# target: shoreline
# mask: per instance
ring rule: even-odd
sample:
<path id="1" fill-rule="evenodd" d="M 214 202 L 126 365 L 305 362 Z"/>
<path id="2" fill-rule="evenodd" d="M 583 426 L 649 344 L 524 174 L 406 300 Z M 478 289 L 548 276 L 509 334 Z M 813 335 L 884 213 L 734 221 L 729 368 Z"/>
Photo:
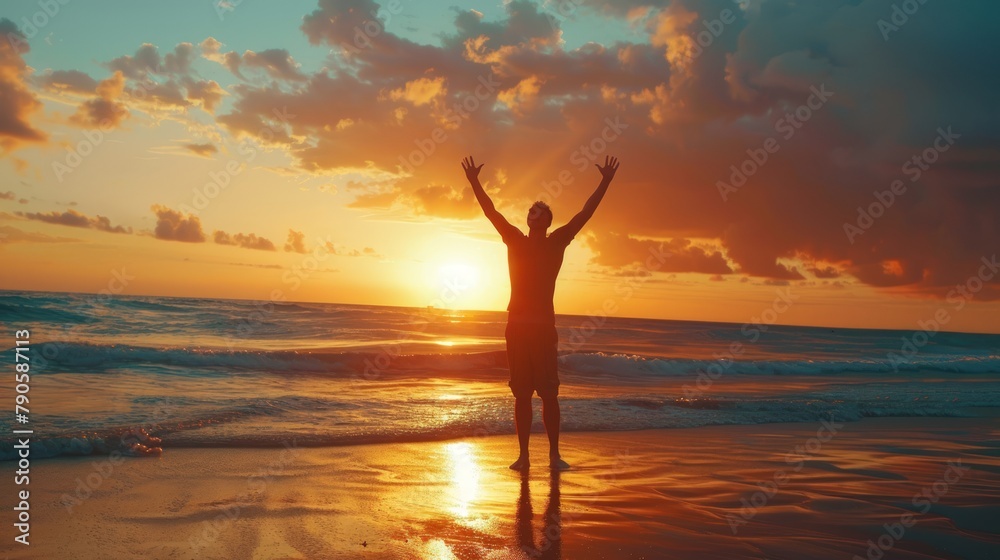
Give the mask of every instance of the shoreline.
<path id="1" fill-rule="evenodd" d="M 574 468 L 553 478 L 545 463 L 547 447 L 544 434 L 533 434 L 531 452 L 536 461 L 525 477 L 506 468 L 516 454 L 516 438 L 509 435 L 429 442 L 326 447 L 246 448 L 167 448 L 160 458 L 128 458 L 116 463 L 98 456 L 41 461 L 32 465 L 31 546 L 15 545 L 9 558 L 318 558 L 655 558 L 662 557 L 779 558 L 865 558 L 870 544 L 887 544 L 893 558 L 979 558 L 1000 547 L 1000 531 L 990 520 L 1000 518 L 1000 429 L 975 418 L 867 418 L 860 421 L 746 425 L 609 432 L 567 432 L 562 437 L 563 456 Z M 10 515 L 13 497 L 6 492 L 0 504 Z"/>
<path id="2" fill-rule="evenodd" d="M 488 437 L 516 437 L 511 425 L 510 432 L 492 431 L 482 427 L 472 430 L 473 436 L 449 434 L 421 434 L 385 436 L 385 439 L 367 439 L 372 436 L 345 436 L 332 444 L 329 436 L 305 435 L 300 438 L 291 438 L 298 447 L 310 449 L 336 449 L 356 447 L 433 443 L 444 443 Z M 672 432 L 676 430 L 689 430 L 744 427 L 751 430 L 755 427 L 810 425 L 822 420 L 813 422 L 801 421 L 780 421 L 739 424 L 720 423 L 688 426 L 659 427 L 597 431 L 586 429 L 562 429 L 561 434 L 600 436 L 604 434 L 624 434 L 650 432 Z M 163 448 L 163 456 L 185 450 L 229 449 L 234 450 L 272 450 L 287 447 L 288 438 L 281 438 L 281 445 L 261 442 L 255 445 L 229 442 L 221 448 L 210 442 L 199 443 L 187 441 L 179 444 L 171 440 L 170 434 L 165 434 L 155 446 Z M 869 421 L 907 421 L 913 419 L 976 419 L 991 418 L 1000 420 L 1000 407 L 977 406 L 962 408 L 962 415 L 946 416 L 867 416 L 855 419 L 837 419 L 849 425 Z M 32 462 L 88 461 L 108 459 L 110 452 L 105 452 L 82 455 L 75 453 L 38 456 L 38 450 L 32 448 Z M 532 430 L 532 437 L 545 437 L 544 427 L 541 421 L 541 409 L 536 405 Z M 145 454 L 126 455 L 116 448 L 122 458 L 128 460 L 148 458 Z M 6 459 L 0 459 L 0 464 L 15 465 L 16 456 Z M 52 440 L 33 440 L 32 444 L 48 443 Z M 70 440 L 75 438 L 66 437 L 57 439 Z M 139 438 L 140 444 L 146 440 Z"/>

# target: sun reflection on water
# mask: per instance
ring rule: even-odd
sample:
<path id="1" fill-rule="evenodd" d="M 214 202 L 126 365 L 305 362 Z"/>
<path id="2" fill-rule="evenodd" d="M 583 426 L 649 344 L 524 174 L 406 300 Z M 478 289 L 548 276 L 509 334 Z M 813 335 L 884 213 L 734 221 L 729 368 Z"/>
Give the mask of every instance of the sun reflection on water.
<path id="1" fill-rule="evenodd" d="M 426 544 L 423 557 L 424 560 L 457 560 L 457 556 L 452 551 L 450 547 L 441 539 L 432 539 Z"/>
<path id="2" fill-rule="evenodd" d="M 473 507 L 481 492 L 480 481 L 482 470 L 476 459 L 474 445 L 466 442 L 446 444 L 445 448 L 448 456 L 449 468 L 451 476 L 451 485 L 449 491 L 452 503 L 451 511 L 458 519 L 469 521 L 473 514 Z"/>

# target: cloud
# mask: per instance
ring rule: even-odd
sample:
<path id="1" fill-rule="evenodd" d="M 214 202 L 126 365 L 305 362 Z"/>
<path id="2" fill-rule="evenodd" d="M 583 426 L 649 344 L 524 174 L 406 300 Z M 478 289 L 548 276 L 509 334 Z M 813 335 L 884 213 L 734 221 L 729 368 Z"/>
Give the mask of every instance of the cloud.
<path id="1" fill-rule="evenodd" d="M 227 68 L 233 74 L 241 78 L 240 69 L 242 62 L 242 57 L 234 51 L 226 53 L 221 52 L 222 43 L 212 37 L 208 37 L 199 45 L 203 57 L 208 60 L 215 62 Z"/>
<path id="2" fill-rule="evenodd" d="M 293 230 L 289 229 L 287 240 L 284 246 L 284 251 L 288 252 L 305 253 L 307 252 L 304 245 L 304 238 L 305 236 L 303 232 Z"/>
<path id="3" fill-rule="evenodd" d="M 221 52 L 222 43 L 212 37 L 208 37 L 199 45 L 203 58 L 219 63 L 240 79 L 247 79 L 243 72 L 244 69 L 261 70 L 273 79 L 296 82 L 306 80 L 306 75 L 299 70 L 301 65 L 297 63 L 288 51 L 284 49 L 269 49 L 258 52 L 247 50 L 241 55 L 233 51 L 225 53 Z"/>
<path id="4" fill-rule="evenodd" d="M 271 269 L 282 269 L 283 267 L 277 264 L 268 264 L 248 263 L 244 263 L 233 262 L 227 263 L 231 266 L 250 267 L 254 268 Z"/>
<path id="5" fill-rule="evenodd" d="M 324 241 L 321 246 L 329 254 L 350 257 L 380 257 L 381 255 L 371 247 L 366 247 L 362 250 L 352 249 L 336 246 L 332 241 Z M 284 252 L 306 253 L 308 252 L 305 246 L 305 233 L 290 229 L 288 235 L 287 241 L 284 246 Z"/>
<path id="6" fill-rule="evenodd" d="M 212 155 L 218 153 L 218 149 L 213 143 L 190 143 L 183 146 L 186 149 L 200 156 L 211 158 Z"/>
<path id="7" fill-rule="evenodd" d="M 79 239 L 63 237 L 52 236 L 45 234 L 33 232 L 27 232 L 11 226 L 0 225 L 0 244 L 25 243 L 56 243 L 79 242 Z"/>
<path id="8" fill-rule="evenodd" d="M 539 94 L 543 81 L 535 76 L 530 76 L 520 81 L 512 88 L 501 91 L 498 95 L 498 100 L 506 105 L 517 114 L 524 114 L 525 112 L 534 108 L 538 102 L 539 98 Z"/>
<path id="9" fill-rule="evenodd" d="M 554 3 L 507 1 L 499 18 L 456 7 L 450 28 L 428 43 L 410 41 L 378 21 L 379 3 L 369 0 L 321 0 L 300 26 L 309 42 L 332 49 L 321 70 L 306 74 L 286 49 L 228 52 L 214 37 L 163 55 L 151 44 L 108 64 L 126 80 L 126 92 L 149 86 L 148 102 L 182 109 L 195 105 L 224 112 L 213 121 L 234 136 L 249 136 L 287 154 L 295 171 L 327 177 L 360 174 L 365 188 L 352 189 L 351 208 L 407 210 L 420 215 L 482 220 L 456 162 L 472 152 L 487 162 L 486 174 L 502 167 L 510 178 L 493 195 L 500 208 L 523 208 L 547 193 L 557 213 L 578 211 L 599 180 L 592 165 L 607 153 L 623 157 L 619 175 L 590 226 L 596 265 L 631 275 L 654 239 L 669 239 L 674 254 L 663 266 L 715 276 L 737 271 L 758 281 L 793 282 L 815 278 L 864 284 L 888 291 L 940 295 L 969 277 L 1000 243 L 1000 118 L 994 94 L 1000 87 L 1000 55 L 991 25 L 1000 13 L 996 3 L 977 0 L 958 11 L 943 3 L 925 3 L 888 42 L 875 23 L 891 16 L 891 2 L 765 0 L 744 5 L 728 0 L 581 0 L 566 18 L 546 13 Z M 635 33 L 615 42 L 567 47 L 561 26 L 596 16 L 620 18 Z M 896 180 L 907 188 L 860 233 L 848 239 L 843 226 L 856 223 Z M 202 80 L 192 67 L 197 52 L 241 78 L 230 87 Z M 52 73 L 39 78 L 46 88 L 80 96 L 90 84 L 84 75 Z M 916 175 L 913 165 L 949 126 L 959 138 Z M 13 122 L 26 126 L 34 97 L 28 95 L 0 118 L 0 138 Z M 2 57 L 6 85 L 22 83 L 27 70 L 17 51 Z M 736 172 L 772 138 L 780 145 L 742 181 Z M 301 232 L 293 232 L 283 247 L 290 251 L 304 249 Z M 810 97 L 823 88 L 832 94 L 810 109 Z M 741 184 L 722 199 L 718 183 Z M 92 121 L 102 111 L 88 107 L 85 116 Z M 726 12 L 727 22 L 708 30 Z"/>
<path id="10" fill-rule="evenodd" d="M 11 161 L 14 167 L 16 173 L 20 175 L 25 175 L 30 167 L 30 165 L 27 160 L 21 158 L 13 157 L 12 156 Z"/>
<path id="11" fill-rule="evenodd" d="M 167 53 L 164 57 L 162 69 L 164 73 L 175 75 L 186 75 L 190 73 L 192 63 L 197 57 L 194 45 L 188 42 L 183 42 L 176 45 L 173 52 Z"/>
<path id="12" fill-rule="evenodd" d="M 129 96 L 134 104 L 153 110 L 185 110 L 192 105 L 184 88 L 183 83 L 187 78 L 176 79 L 170 78 L 161 82 L 152 80 L 138 82 L 128 90 Z"/>
<path id="13" fill-rule="evenodd" d="M 34 81 L 47 91 L 56 93 L 71 101 L 76 101 L 82 97 L 90 97 L 79 103 L 76 111 L 70 118 L 70 122 L 82 127 L 114 128 L 130 116 L 130 109 L 138 109 L 146 112 L 163 111 L 185 111 L 191 107 L 200 107 L 207 112 L 213 113 L 227 93 L 217 81 L 200 78 L 192 66 L 197 57 L 197 48 L 187 42 L 177 44 L 173 50 L 162 55 L 156 45 L 144 43 L 131 55 L 119 56 L 104 65 L 112 72 L 108 78 L 99 81 L 79 70 L 46 70 Z"/>
<path id="14" fill-rule="evenodd" d="M 350 208 L 389 208 L 396 202 L 400 195 L 399 189 L 390 188 L 386 190 L 376 190 L 363 192 L 355 196 L 355 199 L 346 205 Z"/>
<path id="15" fill-rule="evenodd" d="M 74 70 L 49 70 L 40 76 L 37 81 L 40 86 L 46 89 L 55 91 L 76 93 L 83 94 L 90 94 L 94 92 L 98 85 L 98 81 L 82 71 Z"/>
<path id="16" fill-rule="evenodd" d="M 344 247 L 338 247 L 333 243 L 327 240 L 323 246 L 327 253 L 338 256 L 351 257 L 373 257 L 377 258 L 381 256 L 376 250 L 370 247 L 366 247 L 361 250 L 355 249 L 351 249 Z"/>
<path id="17" fill-rule="evenodd" d="M 242 57 L 242 66 L 249 68 L 263 69 L 271 78 L 293 81 L 303 81 L 307 77 L 299 70 L 300 66 L 285 49 L 269 49 L 259 52 L 246 50 Z"/>
<path id="18" fill-rule="evenodd" d="M 2 18 L 0 22 L 0 151 L 9 152 L 27 142 L 45 142 L 48 135 L 29 124 L 29 117 L 41 109 L 41 104 L 25 83 L 31 71 L 22 58 L 29 50 L 27 39 L 10 19 Z"/>
<path id="19" fill-rule="evenodd" d="M 147 77 L 152 73 L 159 73 L 161 61 L 160 55 L 158 49 L 155 45 L 148 43 L 144 43 L 139 48 L 134 55 L 124 55 L 114 59 L 108 63 L 108 67 L 113 71 L 121 72 L 125 76 L 131 79 L 142 79 Z"/>
<path id="20" fill-rule="evenodd" d="M 96 97 L 82 103 L 74 114 L 70 117 L 70 121 L 82 127 L 99 127 L 103 129 L 116 127 L 129 116 L 129 111 L 125 104 L 119 101 L 125 90 L 125 78 L 121 71 L 116 71 L 113 76 L 98 83 L 95 87 Z"/>
<path id="21" fill-rule="evenodd" d="M 233 245 L 248 249 L 272 251 L 276 250 L 274 243 L 267 239 L 252 233 L 248 234 L 239 233 L 231 235 L 223 231 L 218 230 L 214 232 L 213 238 L 215 243 L 225 245 Z"/>
<path id="22" fill-rule="evenodd" d="M 225 263 L 231 266 L 247 266 L 253 268 L 261 268 L 280 269 L 283 267 L 279 264 L 269 264 L 247 263 Z"/>
<path id="23" fill-rule="evenodd" d="M 406 83 L 404 87 L 393 90 L 389 93 L 390 99 L 395 100 L 403 99 L 416 106 L 426 105 L 445 92 L 444 79 L 440 77 L 437 78 L 421 78 Z"/>
<path id="24" fill-rule="evenodd" d="M 27 219 L 65 226 L 94 229 L 111 233 L 132 233 L 132 229 L 121 226 L 113 226 L 110 222 L 109 218 L 103 216 L 89 217 L 75 210 L 71 209 L 61 213 L 56 211 L 45 213 L 31 213 L 17 212 L 16 214 Z"/>
<path id="25" fill-rule="evenodd" d="M 644 276 L 646 272 L 664 272 L 681 273 L 690 272 L 717 275 L 734 273 L 720 249 L 707 249 L 693 245 L 690 240 L 677 238 L 667 241 L 634 238 L 627 235 L 612 233 L 602 233 L 585 237 L 587 245 L 595 253 L 590 262 L 598 265 L 619 270 L 634 270 L 637 265 Z"/>
<path id="26" fill-rule="evenodd" d="M 998 9 L 982 1 L 961 15 L 929 4 L 887 43 L 873 23 L 892 13 L 886 3 L 769 1 L 758 9 L 740 10 L 730 0 L 622 1 L 587 4 L 603 13 L 625 18 L 647 34 L 648 43 L 588 45 L 570 51 L 557 48 L 559 31 L 530 25 L 530 8 L 510 3 L 506 20 L 489 22 L 476 12 L 457 12 L 455 30 L 439 46 L 415 44 L 384 30 L 362 47 L 353 44 L 355 30 L 372 16 L 373 2 L 324 3 L 302 23 L 309 40 L 343 50 L 348 71 L 313 76 L 302 91 L 291 93 L 251 87 L 241 91 L 233 118 L 259 127 L 253 117 L 278 104 L 299 115 L 288 137 L 309 139 L 287 145 L 303 170 L 334 171 L 373 161 L 378 168 L 400 177 L 390 185 L 360 192 L 351 206 L 370 208 L 407 204 L 426 214 L 480 218 L 433 202 L 457 197 L 464 184 L 453 163 L 468 151 L 491 154 L 489 163 L 532 162 L 514 169 L 498 200 L 503 207 L 527 204 L 565 168 L 573 180 L 553 202 L 576 210 L 588 193 L 591 145 L 623 156 L 623 170 L 592 225 L 597 235 L 626 231 L 631 238 L 702 239 L 717 246 L 718 258 L 711 267 L 693 257 L 686 270 L 730 269 L 779 283 L 839 274 L 879 288 L 940 294 L 966 277 L 1000 242 L 999 129 L 991 95 L 1000 79 L 983 71 L 977 57 L 1000 63 L 987 24 Z M 844 224 L 852 221 L 898 178 L 910 189 L 853 243 L 844 235 Z M 781 146 L 728 200 L 721 200 L 717 186 L 771 137 Z M 962 137 L 916 180 L 906 175 L 901 166 L 933 145 L 938 128 L 950 124 Z M 502 86 L 452 127 L 440 109 L 474 96 L 477 85 L 462 77 L 492 75 Z M 449 86 L 439 101 L 418 106 L 401 95 L 428 67 Z M 834 93 L 797 128 L 788 129 L 789 120 L 822 87 Z M 340 107 L 324 115 L 320 102 L 342 87 L 350 90 Z M 727 11 L 730 22 L 705 42 L 706 25 Z M 629 126 L 620 134 L 607 134 L 607 118 Z M 447 138 L 434 142 L 428 132 L 442 125 Z M 810 265 L 816 262 L 838 263 L 835 268 Z M 358 124 L 337 128 L 347 118 Z"/>
<path id="27" fill-rule="evenodd" d="M 12 191 L 7 191 L 5 192 L 0 192 L 0 200 L 16 200 L 17 198 L 16 194 Z"/>
<path id="28" fill-rule="evenodd" d="M 191 66 L 196 57 L 195 47 L 190 43 L 184 42 L 176 45 L 173 51 L 161 56 L 158 47 L 150 43 L 145 43 L 140 46 L 133 55 L 125 55 L 114 59 L 106 65 L 114 72 L 120 72 L 127 78 L 140 81 L 147 80 L 153 75 L 186 76 L 191 72 Z"/>
<path id="29" fill-rule="evenodd" d="M 415 211 L 420 214 L 449 218 L 466 219 L 478 216 L 481 212 L 471 187 L 467 186 L 458 191 L 450 186 L 430 185 L 416 189 L 413 193 L 412 204 Z"/>
<path id="30" fill-rule="evenodd" d="M 553 15 L 540 10 L 537 3 L 524 0 L 513 0 L 505 4 L 507 18 L 503 21 L 495 22 L 485 21 L 481 12 L 473 10 L 458 10 L 455 21 L 456 33 L 445 43 L 452 45 L 467 44 L 470 39 L 486 38 L 478 47 L 490 50 L 497 50 L 507 46 L 517 46 L 534 49 L 553 47 L 561 42 L 562 33 Z"/>
<path id="31" fill-rule="evenodd" d="M 214 112 L 221 101 L 223 96 L 227 95 L 226 91 L 214 80 L 197 80 L 190 78 L 182 78 L 182 84 L 186 89 L 188 101 L 199 101 L 206 112 Z"/>
<path id="32" fill-rule="evenodd" d="M 807 268 L 808 271 L 815 277 L 821 279 L 827 279 L 838 278 L 842 275 L 841 271 L 832 266 L 822 266 L 814 265 Z"/>
<path id="33" fill-rule="evenodd" d="M 157 222 L 154 232 L 156 239 L 186 242 L 205 242 L 206 238 L 199 217 L 192 215 L 184 215 L 180 212 L 158 204 L 151 207 L 157 218 Z"/>

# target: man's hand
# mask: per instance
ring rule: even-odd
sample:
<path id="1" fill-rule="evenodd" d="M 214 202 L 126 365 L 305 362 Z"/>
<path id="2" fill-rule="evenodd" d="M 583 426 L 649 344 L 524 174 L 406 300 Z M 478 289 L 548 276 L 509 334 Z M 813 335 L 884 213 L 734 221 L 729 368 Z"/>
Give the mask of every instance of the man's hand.
<path id="1" fill-rule="evenodd" d="M 462 166 L 466 174 L 468 180 L 472 182 L 478 179 L 478 175 L 484 164 L 476 166 L 473 159 L 471 156 L 463 159 Z"/>
<path id="2" fill-rule="evenodd" d="M 597 164 L 595 164 L 605 181 L 609 182 L 613 179 L 616 172 L 620 165 L 618 159 L 615 157 L 606 156 L 605 164 L 603 167 Z"/>
<path id="3" fill-rule="evenodd" d="M 554 231 L 551 235 L 563 240 L 567 244 L 580 232 L 582 228 L 593 215 L 607 191 L 612 180 L 619 166 L 619 160 L 615 157 L 606 156 L 604 166 L 596 165 L 603 178 L 597 188 L 585 204 L 583 209 L 577 214 L 565 225 Z"/>
<path id="4" fill-rule="evenodd" d="M 462 167 L 465 172 L 473 192 L 485 215 L 499 232 L 505 243 L 509 240 L 522 235 L 520 231 L 506 220 L 501 213 L 497 211 L 494 204 L 485 191 L 478 178 L 481 169 L 484 164 L 476 165 L 473 158 L 470 156 L 462 160 Z"/>

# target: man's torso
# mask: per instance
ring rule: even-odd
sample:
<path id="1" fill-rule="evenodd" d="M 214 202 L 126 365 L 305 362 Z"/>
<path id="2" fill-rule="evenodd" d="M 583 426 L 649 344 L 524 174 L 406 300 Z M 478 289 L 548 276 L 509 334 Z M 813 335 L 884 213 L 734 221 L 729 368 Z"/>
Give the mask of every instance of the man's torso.
<path id="1" fill-rule="evenodd" d="M 532 238 L 522 234 L 507 241 L 508 251 L 508 259 L 511 287 L 511 296 L 508 308 L 510 321 L 537 322 L 554 324 L 554 312 L 553 299 L 556 280 L 562 264 L 568 241 L 551 235 L 544 238 Z"/>

